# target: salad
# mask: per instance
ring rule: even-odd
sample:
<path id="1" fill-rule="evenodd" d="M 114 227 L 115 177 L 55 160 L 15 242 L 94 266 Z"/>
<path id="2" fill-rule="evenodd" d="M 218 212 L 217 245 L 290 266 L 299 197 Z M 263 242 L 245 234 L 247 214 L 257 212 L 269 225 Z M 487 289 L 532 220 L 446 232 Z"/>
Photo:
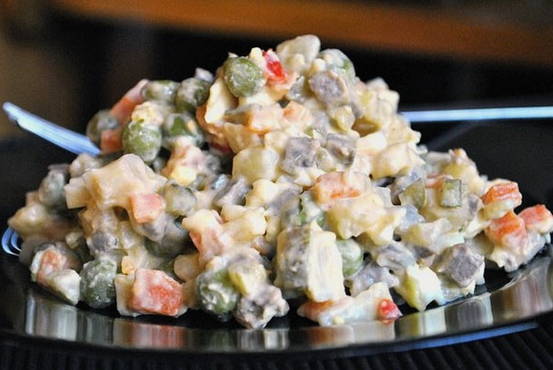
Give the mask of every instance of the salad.
<path id="1" fill-rule="evenodd" d="M 380 78 L 363 83 L 357 76 L 352 62 L 340 49 L 322 49 L 317 36 L 305 35 L 280 43 L 275 50 L 252 49 L 247 56 L 230 55 L 214 74 L 202 69 L 182 82 L 141 80 L 110 109 L 99 111 L 89 122 L 86 135 L 101 148 L 101 156 L 79 155 L 69 164 L 53 164 L 37 190 L 27 194 L 26 205 L 7 221 L 24 240 L 19 260 L 30 267 L 32 280 L 71 304 L 83 303 L 97 309 L 115 305 L 122 316 L 159 315 L 178 317 L 190 309 L 200 309 L 222 320 L 234 319 L 247 328 L 263 328 L 274 317 L 284 316 L 292 309 L 323 326 L 371 320 L 393 320 L 402 315 L 397 305 L 404 302 L 422 312 L 432 301 L 440 305 L 474 293 L 476 285 L 483 284 L 485 267 L 513 271 L 523 266 L 550 241 L 553 217 L 543 204 L 515 211 L 523 199 L 515 181 L 485 178 L 463 149 L 435 153 L 418 144 L 420 136 L 397 111 L 399 96 Z"/>

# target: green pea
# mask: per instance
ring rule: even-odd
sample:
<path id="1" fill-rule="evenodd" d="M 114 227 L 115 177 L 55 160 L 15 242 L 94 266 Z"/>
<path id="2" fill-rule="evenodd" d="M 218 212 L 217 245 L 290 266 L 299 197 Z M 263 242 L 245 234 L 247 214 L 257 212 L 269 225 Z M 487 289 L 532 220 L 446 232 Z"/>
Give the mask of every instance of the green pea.
<path id="1" fill-rule="evenodd" d="M 101 139 L 101 135 L 103 131 L 107 130 L 116 129 L 120 125 L 115 117 L 111 115 L 109 110 L 101 110 L 95 114 L 87 124 L 86 134 L 89 139 L 96 144 L 99 145 Z"/>
<path id="2" fill-rule="evenodd" d="M 40 202 L 48 207 L 55 209 L 66 209 L 66 201 L 64 187 L 67 181 L 67 176 L 63 171 L 51 170 L 48 174 L 42 181 L 38 190 L 38 195 Z"/>
<path id="3" fill-rule="evenodd" d="M 196 198 L 193 192 L 188 188 L 177 184 L 173 182 L 169 182 L 165 187 L 163 193 L 166 204 L 166 211 L 171 214 L 175 216 L 187 216 L 193 211 L 196 204 Z"/>
<path id="4" fill-rule="evenodd" d="M 164 257 L 174 257 L 180 254 L 184 251 L 189 240 L 188 233 L 177 220 L 169 222 L 165 228 L 163 237 L 161 242 L 156 242 L 146 238 L 145 243 L 146 249 L 155 256 Z"/>
<path id="5" fill-rule="evenodd" d="M 163 133 L 166 138 L 171 139 L 181 136 L 188 136 L 193 138 L 196 145 L 201 146 L 204 142 L 203 132 L 192 115 L 188 112 L 169 114 L 165 120 L 163 126 Z"/>
<path id="6" fill-rule="evenodd" d="M 174 101 L 177 111 L 182 112 L 186 111 L 190 112 L 194 112 L 197 107 L 205 103 L 209 95 L 210 82 L 198 78 L 192 77 L 182 81 L 176 92 Z"/>
<path id="7" fill-rule="evenodd" d="M 263 86 L 265 82 L 264 74 L 261 68 L 247 58 L 245 57 L 228 58 L 223 67 L 224 75 L 224 80 L 228 88 L 233 95 L 237 97 L 245 97 L 253 95 L 259 91 Z"/>
<path id="8" fill-rule="evenodd" d="M 161 147 L 161 138 L 162 140 L 161 130 L 156 126 L 147 124 L 143 122 L 131 122 L 125 126 L 122 136 L 123 148 L 126 153 L 132 153 L 137 155 L 143 159 L 147 163 L 152 162 L 156 157 Z"/>
<path id="9" fill-rule="evenodd" d="M 213 313 L 219 316 L 223 316 L 231 312 L 237 305 L 240 295 L 231 282 L 229 276 L 227 268 L 213 272 L 211 271 L 206 271 L 199 275 L 196 281 L 197 293 L 201 307 L 206 311 Z"/>
<path id="10" fill-rule="evenodd" d="M 159 100 L 173 103 L 175 96 L 180 84 L 178 82 L 167 80 L 158 80 L 156 81 L 151 81 L 146 84 L 142 90 L 142 94 L 145 100 Z"/>
<path id="11" fill-rule="evenodd" d="M 312 193 L 309 190 L 300 195 L 300 210 L 297 218 L 295 224 L 298 226 L 309 224 L 314 220 L 321 226 L 323 226 L 325 221 L 325 217 L 324 213 L 321 208 L 317 206 L 313 199 Z"/>
<path id="12" fill-rule="evenodd" d="M 346 240 L 337 240 L 336 244 L 341 255 L 342 259 L 342 269 L 344 277 L 348 277 L 354 274 L 359 271 L 362 266 L 363 262 L 363 251 L 359 244 L 351 239 Z"/>
<path id="13" fill-rule="evenodd" d="M 86 263 L 80 273 L 81 278 L 80 289 L 81 299 L 92 308 L 104 308 L 109 306 L 114 303 L 115 297 L 115 290 L 114 281 L 117 271 L 117 265 L 113 260 L 106 258 L 101 258 Z"/>

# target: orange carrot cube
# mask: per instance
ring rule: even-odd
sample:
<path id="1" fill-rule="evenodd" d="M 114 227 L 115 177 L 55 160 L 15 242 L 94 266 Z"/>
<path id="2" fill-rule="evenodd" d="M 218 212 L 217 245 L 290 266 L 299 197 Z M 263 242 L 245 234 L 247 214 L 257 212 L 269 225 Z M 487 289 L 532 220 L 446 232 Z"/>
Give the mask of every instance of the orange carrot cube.
<path id="1" fill-rule="evenodd" d="M 513 212 L 509 210 L 503 217 L 492 220 L 490 224 L 485 230 L 485 234 L 494 244 L 514 250 L 524 249 L 528 242 L 528 235 L 526 229 L 524 220 Z"/>
<path id="2" fill-rule="evenodd" d="M 131 195 L 130 200 L 132 214 L 135 220 L 139 223 L 143 223 L 150 222 L 156 219 L 161 213 L 165 207 L 165 203 L 163 198 L 159 194 L 155 193 L 148 194 L 135 194 Z"/>
<path id="3" fill-rule="evenodd" d="M 360 175 L 348 174 L 344 172 L 330 172 L 318 177 L 315 184 L 312 188 L 313 192 L 317 201 L 322 204 L 328 203 L 334 200 L 345 198 L 351 198 L 359 196 L 363 192 L 365 183 L 364 182 Z"/>
<path id="4" fill-rule="evenodd" d="M 520 217 L 524 220 L 527 230 L 543 234 L 544 233 L 550 233 L 553 229 L 553 215 L 544 205 L 540 204 L 532 207 L 528 207 L 519 213 L 519 217 Z"/>
<path id="5" fill-rule="evenodd" d="M 40 264 L 37 272 L 36 279 L 37 282 L 43 285 L 47 285 L 50 274 L 67 269 L 77 269 L 80 265 L 79 261 L 75 258 L 71 258 L 71 256 L 66 254 L 54 247 L 49 247 L 44 251 L 40 260 Z"/>
<path id="6" fill-rule="evenodd" d="M 100 142 L 100 146 L 102 153 L 107 154 L 117 152 L 122 150 L 122 131 L 121 127 L 116 129 L 102 131 L 101 136 Z"/>
<path id="7" fill-rule="evenodd" d="M 184 311 L 184 299 L 182 286 L 163 271 L 146 269 L 138 269 L 135 273 L 135 279 L 132 286 L 128 306 L 131 310 L 143 313 L 148 313 L 165 315 L 170 316 L 177 316 Z"/>
<path id="8" fill-rule="evenodd" d="M 511 200 L 514 201 L 515 204 L 513 208 L 521 204 L 522 199 L 522 195 L 519 191 L 518 184 L 514 182 L 507 182 L 505 183 L 501 183 L 494 185 L 482 196 L 482 200 L 485 205 L 495 202 Z"/>

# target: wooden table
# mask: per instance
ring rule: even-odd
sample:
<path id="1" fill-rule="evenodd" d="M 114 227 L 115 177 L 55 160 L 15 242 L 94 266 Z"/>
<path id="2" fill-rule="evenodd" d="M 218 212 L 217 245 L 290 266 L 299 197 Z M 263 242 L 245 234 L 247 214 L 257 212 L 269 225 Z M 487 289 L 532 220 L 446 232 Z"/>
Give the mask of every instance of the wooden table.
<path id="1" fill-rule="evenodd" d="M 170 0 L 50 0 L 50 5 L 59 10 L 78 16 L 117 20 L 126 19 L 184 29 L 234 34 L 238 35 L 245 34 L 281 39 L 300 34 L 313 33 L 328 41 L 372 49 L 436 55 L 463 59 L 501 61 L 553 67 L 553 23 L 546 20 L 540 23 L 524 22 L 516 19 L 521 8 L 516 1 L 501 1 L 496 7 L 478 8 L 463 5 L 454 7 L 434 6 L 411 7 L 356 0 L 343 1 L 333 0 L 265 0 L 261 1 L 241 0 L 208 0 L 204 1 Z M 502 16 L 510 12 L 511 18 Z M 538 14 L 542 9 L 535 9 Z"/>

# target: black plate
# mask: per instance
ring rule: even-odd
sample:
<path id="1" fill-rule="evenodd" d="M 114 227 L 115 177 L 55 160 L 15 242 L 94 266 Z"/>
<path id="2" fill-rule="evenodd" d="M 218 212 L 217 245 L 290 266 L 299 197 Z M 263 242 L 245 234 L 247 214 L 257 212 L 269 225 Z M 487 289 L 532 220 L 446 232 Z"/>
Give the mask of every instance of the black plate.
<path id="1" fill-rule="evenodd" d="M 200 312 L 190 312 L 178 319 L 145 316 L 134 319 L 121 317 L 113 310 L 91 310 L 84 306 L 73 307 L 62 302 L 29 282 L 29 272 L 13 257 L 5 255 L 0 256 L 0 301 L 6 302 L 0 306 L 0 336 L 17 340 L 84 348 L 101 348 L 119 351 L 154 352 L 160 354 L 186 354 L 208 358 L 241 355 L 268 356 L 316 354 L 320 356 L 354 355 L 428 347 L 469 341 L 528 329 L 536 326 L 537 318 L 553 311 L 553 267 L 548 247 L 531 264 L 512 274 L 495 271 L 486 271 L 486 285 L 478 288 L 474 296 L 419 313 L 403 308 L 406 315 L 392 323 L 372 322 L 321 328 L 293 314 L 274 320 L 263 330 L 245 330 L 232 323 L 222 324 Z M 550 143 L 553 133 L 551 122 L 532 124 L 520 121 L 515 123 L 461 124 L 427 144 L 434 149 L 464 147 L 482 172 L 494 177 L 502 176 L 519 182 L 526 204 L 543 203 L 553 208 L 553 148 Z M 0 221 L 4 225 L 6 219 L 24 200 L 24 192 L 36 188 L 49 163 L 70 160 L 72 156 L 34 138 L 24 138 L 0 143 Z"/>

